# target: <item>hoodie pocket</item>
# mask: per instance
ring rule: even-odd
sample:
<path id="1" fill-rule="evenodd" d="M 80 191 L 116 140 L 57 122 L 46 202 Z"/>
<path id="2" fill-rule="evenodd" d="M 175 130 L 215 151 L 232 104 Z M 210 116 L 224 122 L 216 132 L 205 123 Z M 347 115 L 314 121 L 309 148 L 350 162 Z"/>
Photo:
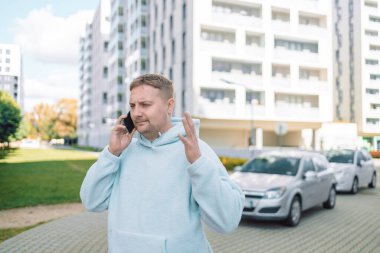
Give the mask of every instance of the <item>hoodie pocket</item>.
<path id="1" fill-rule="evenodd" d="M 136 233 L 114 229 L 112 232 L 113 242 L 111 252 L 116 253 L 166 253 L 166 240 L 164 237 L 160 236 Z"/>

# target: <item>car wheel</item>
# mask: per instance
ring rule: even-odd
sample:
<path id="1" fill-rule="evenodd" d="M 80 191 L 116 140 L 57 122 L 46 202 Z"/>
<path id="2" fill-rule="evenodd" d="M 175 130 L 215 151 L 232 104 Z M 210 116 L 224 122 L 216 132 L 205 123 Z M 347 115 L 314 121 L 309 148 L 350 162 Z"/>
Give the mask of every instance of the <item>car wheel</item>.
<path id="1" fill-rule="evenodd" d="M 295 196 L 292 201 L 287 219 L 285 220 L 285 224 L 288 226 L 293 227 L 298 225 L 300 221 L 301 217 L 301 213 L 302 209 L 300 198 L 297 196 Z"/>
<path id="2" fill-rule="evenodd" d="M 358 191 L 358 180 L 355 176 L 352 186 L 351 191 L 352 194 L 356 194 Z"/>
<path id="3" fill-rule="evenodd" d="M 328 199 L 323 203 L 323 207 L 327 209 L 331 209 L 334 208 L 336 200 L 336 191 L 333 185 L 330 190 Z"/>
<path id="4" fill-rule="evenodd" d="M 376 181 L 377 181 L 376 177 L 376 173 L 374 172 L 372 176 L 371 183 L 370 181 L 369 188 L 376 188 Z"/>

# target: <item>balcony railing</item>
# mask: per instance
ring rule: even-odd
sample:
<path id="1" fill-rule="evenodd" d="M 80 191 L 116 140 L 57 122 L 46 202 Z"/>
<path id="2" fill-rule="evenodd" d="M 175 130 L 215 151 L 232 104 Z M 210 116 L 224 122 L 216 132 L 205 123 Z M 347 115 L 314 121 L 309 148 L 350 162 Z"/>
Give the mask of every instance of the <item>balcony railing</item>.
<path id="1" fill-rule="evenodd" d="M 220 82 L 221 80 L 225 80 L 240 84 L 244 84 L 245 85 L 254 87 L 255 86 L 260 86 L 263 84 L 262 77 L 261 75 L 254 74 L 254 71 L 250 74 L 244 74 L 240 71 L 236 70 L 232 70 L 231 72 L 221 72 L 213 71 L 212 74 L 212 81 L 216 82 Z"/>

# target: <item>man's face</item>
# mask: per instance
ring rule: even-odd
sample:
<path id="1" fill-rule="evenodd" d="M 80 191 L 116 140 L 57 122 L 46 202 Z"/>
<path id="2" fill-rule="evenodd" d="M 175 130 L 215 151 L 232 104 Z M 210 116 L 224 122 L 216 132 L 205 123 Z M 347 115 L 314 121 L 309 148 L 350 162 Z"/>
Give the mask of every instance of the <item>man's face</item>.
<path id="1" fill-rule="evenodd" d="M 173 102 L 169 102 L 174 99 L 166 100 L 160 90 L 148 85 L 141 85 L 132 89 L 130 96 L 130 101 L 131 115 L 135 125 L 136 130 L 142 134 L 146 137 L 150 138 L 156 137 L 158 132 L 163 130 L 163 129 L 170 121 L 170 116 L 172 112 Z"/>

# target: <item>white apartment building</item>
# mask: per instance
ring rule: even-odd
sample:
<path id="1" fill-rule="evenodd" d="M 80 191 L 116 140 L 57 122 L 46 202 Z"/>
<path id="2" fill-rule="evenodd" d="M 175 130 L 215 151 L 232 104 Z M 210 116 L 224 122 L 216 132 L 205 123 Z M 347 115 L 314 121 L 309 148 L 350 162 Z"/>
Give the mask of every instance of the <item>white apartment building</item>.
<path id="1" fill-rule="evenodd" d="M 370 145 L 372 149 L 380 150 L 380 38 L 380 0 L 336 0 L 334 6 L 334 25 L 335 29 L 334 38 L 334 46 L 335 50 L 334 55 L 336 63 L 334 67 L 334 118 L 336 121 L 356 123 L 358 128 L 359 135 Z"/>
<path id="2" fill-rule="evenodd" d="M 15 100 L 19 104 L 22 112 L 23 111 L 24 105 L 23 77 L 22 62 L 20 47 L 16 45 L 12 44 L 0 44 L 0 90 L 8 92 Z"/>
<path id="3" fill-rule="evenodd" d="M 122 114 L 129 110 L 129 85 L 132 79 L 148 71 L 148 1 L 122 0 L 102 0 L 91 24 L 86 27 L 86 34 L 81 40 L 81 87 L 80 108 L 78 130 L 79 145 L 96 147 L 101 148 L 108 144 L 110 134 L 116 119 Z"/>
<path id="4" fill-rule="evenodd" d="M 108 61 L 109 55 L 108 50 L 109 44 L 110 24 L 109 20 L 110 10 L 110 5 L 108 0 L 101 0 L 91 23 L 86 25 L 85 35 L 80 40 L 80 94 L 78 120 L 78 144 L 82 146 L 102 147 L 108 140 L 110 132 L 110 128 L 107 124 L 108 84 L 108 78 L 109 74 L 108 65 Z"/>
<path id="5" fill-rule="evenodd" d="M 150 47 L 149 55 L 150 71 L 161 73 L 171 78 L 175 84 L 176 102 L 175 116 L 181 116 L 184 110 L 189 110 L 191 114 L 201 119 L 201 137 L 215 147 L 247 147 L 253 134 L 253 144 L 257 146 L 274 146 L 279 144 L 279 138 L 274 131 L 279 128 L 288 130 L 281 140 L 283 146 L 310 146 L 319 143 L 317 131 L 323 122 L 331 122 L 333 117 L 332 111 L 333 103 L 332 91 L 333 87 L 332 30 L 332 1 L 312 0 L 282 1 L 244 0 L 240 1 L 222 0 L 189 1 L 179 0 L 151 0 L 150 5 Z"/>

